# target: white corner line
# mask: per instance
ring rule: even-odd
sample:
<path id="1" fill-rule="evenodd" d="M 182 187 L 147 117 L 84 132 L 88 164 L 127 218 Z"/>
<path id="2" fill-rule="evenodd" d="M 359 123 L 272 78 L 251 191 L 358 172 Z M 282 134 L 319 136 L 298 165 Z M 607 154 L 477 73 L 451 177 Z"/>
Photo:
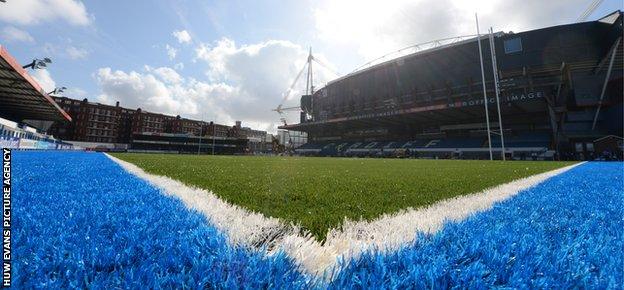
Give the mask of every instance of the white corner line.
<path id="1" fill-rule="evenodd" d="M 164 194 L 176 197 L 182 201 L 187 208 L 195 210 L 204 215 L 210 223 L 225 234 L 231 244 L 246 246 L 253 249 L 264 250 L 269 255 L 282 251 L 295 261 L 304 272 L 315 277 L 331 280 L 339 270 L 337 266 L 339 260 L 346 261 L 357 258 L 366 251 L 376 251 L 385 252 L 397 250 L 402 246 L 413 242 L 419 232 L 432 234 L 440 230 L 446 221 L 458 222 L 478 213 L 492 208 L 495 204 L 511 198 L 520 192 L 535 186 L 544 181 L 584 163 L 583 162 L 502 184 L 473 194 L 455 197 L 440 201 L 430 206 L 416 209 L 411 208 L 392 214 L 386 214 L 372 221 L 350 221 L 345 219 L 341 230 L 333 229 L 329 231 L 323 246 L 312 236 L 304 232 L 298 225 L 284 223 L 280 220 L 247 210 L 239 206 L 228 203 L 209 191 L 190 186 L 171 178 L 147 173 L 136 165 L 105 154 L 109 158 L 115 162 L 128 172 L 161 189 Z"/>

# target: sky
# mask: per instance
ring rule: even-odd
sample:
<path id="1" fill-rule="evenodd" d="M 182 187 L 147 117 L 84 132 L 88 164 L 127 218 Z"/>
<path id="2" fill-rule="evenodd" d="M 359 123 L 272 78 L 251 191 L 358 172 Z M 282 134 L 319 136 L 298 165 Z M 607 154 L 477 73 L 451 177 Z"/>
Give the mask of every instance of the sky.
<path id="1" fill-rule="evenodd" d="M 296 106 L 305 84 L 303 77 L 296 87 L 297 91 L 285 94 L 306 60 L 308 49 L 330 69 L 314 66 L 315 87 L 319 88 L 332 79 L 347 74 L 369 61 L 407 46 L 438 39 L 475 34 L 474 13 L 478 13 L 482 33 L 492 26 L 495 31 L 522 31 L 575 22 L 592 0 L 491 0 L 479 1 L 445 0 L 343 0 L 339 1 L 319 0 L 219 0 L 213 1 L 191 0 L 7 0 L 0 4 L 0 44 L 22 63 L 28 63 L 34 58 L 50 57 L 53 61 L 46 70 L 30 71 L 45 89 L 51 91 L 56 87 L 67 87 L 64 96 L 108 104 L 119 101 L 121 106 L 232 125 L 237 120 L 242 120 L 244 126 L 274 132 L 281 123 L 279 115 L 273 111 L 287 95 L 283 106 Z M 624 7 L 620 0 L 605 0 L 587 20 L 593 20 Z M 287 122 L 296 123 L 299 115 L 295 112 L 286 115 Z"/>

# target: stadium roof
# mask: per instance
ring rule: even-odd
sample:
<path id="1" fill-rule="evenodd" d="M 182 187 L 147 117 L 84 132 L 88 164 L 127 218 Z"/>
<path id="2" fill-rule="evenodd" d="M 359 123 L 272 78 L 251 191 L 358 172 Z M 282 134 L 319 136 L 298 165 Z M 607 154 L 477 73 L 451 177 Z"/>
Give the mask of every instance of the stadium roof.
<path id="1" fill-rule="evenodd" d="M 356 75 L 370 71 L 389 64 L 420 55 L 442 50 L 450 47 L 459 46 L 467 43 L 476 42 L 477 38 L 477 35 L 466 35 L 433 40 L 402 48 L 398 50 L 382 56 L 363 65 L 357 68 L 352 72 L 332 80 L 327 83 L 327 85 L 332 84 Z M 615 23 L 623 14 L 621 10 L 617 10 L 595 21 L 611 24 Z M 502 31 L 493 33 L 497 36 L 500 36 L 515 33 L 513 32 L 506 33 Z M 481 36 L 481 40 L 486 39 L 489 37 L 487 32 L 482 32 Z M 411 53 L 407 51 L 417 49 Z M 539 29 L 525 31 L 526 32 L 534 31 Z M 566 25 L 572 25 L 577 23 L 571 23 Z M 566 24 L 558 26 L 565 26 Z"/>
<path id="2" fill-rule="evenodd" d="M 0 46 L 0 117 L 11 120 L 20 121 L 27 119 L 54 121 L 72 120 L 70 116 L 56 104 L 56 103 L 26 71 L 8 52 L 5 47 Z"/>

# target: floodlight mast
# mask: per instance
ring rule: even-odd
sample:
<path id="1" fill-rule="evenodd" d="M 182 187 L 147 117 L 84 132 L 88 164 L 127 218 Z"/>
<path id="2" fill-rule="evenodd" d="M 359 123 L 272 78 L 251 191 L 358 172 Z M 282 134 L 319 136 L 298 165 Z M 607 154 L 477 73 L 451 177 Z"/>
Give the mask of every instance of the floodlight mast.
<path id="1" fill-rule="evenodd" d="M 48 91 L 48 95 L 58 95 L 65 91 L 67 88 L 63 86 L 64 87 L 56 87 L 53 91 L 49 92 Z"/>
<path id="2" fill-rule="evenodd" d="M 52 63 L 52 61 L 51 59 L 46 57 L 47 58 L 39 59 L 33 59 L 32 62 L 21 67 L 25 69 L 30 68 L 34 70 L 37 69 L 42 69 L 46 68 L 48 64 Z"/>

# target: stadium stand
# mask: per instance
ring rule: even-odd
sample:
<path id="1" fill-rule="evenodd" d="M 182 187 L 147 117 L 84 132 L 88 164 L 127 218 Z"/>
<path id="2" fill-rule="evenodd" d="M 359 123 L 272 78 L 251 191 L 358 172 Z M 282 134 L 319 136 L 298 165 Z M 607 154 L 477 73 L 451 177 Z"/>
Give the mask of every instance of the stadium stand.
<path id="1" fill-rule="evenodd" d="M 0 148 L 23 149 L 59 149 L 66 150 L 73 149 L 73 145 L 56 139 L 52 136 L 46 134 L 38 133 L 35 128 L 29 127 L 24 125 L 23 128 L 18 127 L 17 123 L 12 122 L 4 119 L 0 119 Z"/>
<path id="2" fill-rule="evenodd" d="M 482 148 L 485 140 L 484 138 L 472 138 L 468 137 L 464 138 L 454 137 L 456 138 L 449 138 L 437 140 L 433 140 L 425 147 L 427 148 Z"/>
<path id="3" fill-rule="evenodd" d="M 523 132 L 516 135 L 507 135 L 505 139 L 505 147 L 529 147 L 548 148 L 550 145 L 550 137 L 548 133 L 544 132 L 532 133 Z M 492 141 L 492 146 L 498 147 L 502 146 L 499 138 L 494 138 Z"/>
<path id="4" fill-rule="evenodd" d="M 448 137 L 442 138 L 419 139 L 407 141 L 385 141 L 358 142 L 330 143 L 322 142 L 305 144 L 295 150 L 296 153 L 305 156 L 334 156 L 357 157 L 417 157 L 440 158 L 466 158 L 483 159 L 488 157 L 488 147 L 486 137 Z M 510 156 L 515 156 L 519 159 L 526 159 L 533 156 L 540 159 L 552 158 L 552 151 L 548 150 L 550 139 L 547 132 L 537 132 L 531 133 L 523 132 L 515 135 L 511 133 L 506 141 L 507 150 Z M 492 147 L 500 146 L 500 139 L 495 137 L 492 141 Z"/>
<path id="5" fill-rule="evenodd" d="M 0 46 L 0 105 L 0 118 L 22 122 L 30 119 L 35 120 L 58 121 L 66 120 L 71 122 L 72 118 L 62 109 L 58 105 L 8 52 L 5 47 Z"/>
<path id="6" fill-rule="evenodd" d="M 310 155 L 333 156 L 365 156 L 441 158 L 489 158 L 484 103 L 489 103 L 491 130 L 498 134 L 497 110 L 490 43 L 494 43 L 500 92 L 500 110 L 505 138 L 505 156 L 516 159 L 586 159 L 594 153 L 593 141 L 605 136 L 622 137 L 624 57 L 624 47 L 622 39 L 622 11 L 616 11 L 598 20 L 561 25 L 517 33 L 499 32 L 477 38 L 467 39 L 406 55 L 370 66 L 332 81 L 310 95 L 301 98 L 301 123 L 284 125 L 280 129 L 307 132 L 309 145 L 305 145 L 295 153 Z M 493 158 L 502 158 L 502 146 L 499 135 L 492 134 Z M 478 41 L 484 49 L 485 81 L 481 76 Z M 332 145 L 325 149 L 325 140 L 332 140 Z M 483 81 L 488 96 L 484 98 Z M 620 146 L 610 150 L 621 152 Z"/>
<path id="7" fill-rule="evenodd" d="M 248 144 L 248 139 L 235 137 L 221 137 L 217 136 L 209 138 L 197 136 L 189 134 L 183 134 L 161 133 L 154 132 L 150 133 L 134 133 L 131 140 L 129 152 L 185 153 L 210 153 L 214 150 L 215 154 L 239 154 L 243 153 Z"/>
<path id="8" fill-rule="evenodd" d="M 62 109 L 58 105 L 10 54 L 5 47 L 0 46 L 0 147 L 6 148 L 31 150 L 36 149 L 73 149 L 71 144 L 58 140 L 52 136 L 42 133 L 37 130 L 45 131 L 53 121 L 72 121 L 71 117 Z"/>

